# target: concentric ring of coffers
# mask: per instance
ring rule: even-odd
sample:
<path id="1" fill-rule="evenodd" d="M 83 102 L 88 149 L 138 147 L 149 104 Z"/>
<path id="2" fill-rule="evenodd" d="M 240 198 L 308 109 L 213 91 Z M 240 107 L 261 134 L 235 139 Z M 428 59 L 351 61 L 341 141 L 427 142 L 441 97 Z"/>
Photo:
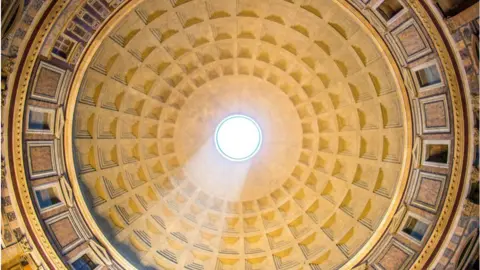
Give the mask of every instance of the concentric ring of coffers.
<path id="1" fill-rule="evenodd" d="M 103 231 L 113 231 L 115 241 L 135 246 L 137 252 L 158 250 L 157 255 L 144 259 L 149 264 L 170 264 L 195 252 L 206 253 L 208 266 L 216 255 L 221 260 L 234 259 L 239 256 L 262 257 L 269 253 L 284 254 L 295 264 L 312 263 L 328 253 L 330 266 L 343 264 L 367 241 L 383 218 L 397 189 L 403 164 L 405 128 L 401 97 L 388 63 L 368 33 L 344 10 L 333 2 L 320 6 L 293 6 L 289 2 L 276 1 L 268 8 L 261 2 L 250 2 L 237 13 L 229 11 L 235 1 L 215 1 L 215 7 L 201 7 L 195 2 L 159 14 L 143 17 L 134 12 L 128 15 L 103 42 L 87 70 L 76 108 L 76 127 L 73 145 L 78 152 L 79 179 L 93 199 L 91 206 L 92 212 L 108 221 Z M 225 115 L 220 108 L 239 107 L 256 98 L 262 101 L 261 88 L 247 98 L 233 92 L 228 99 L 219 100 L 217 108 L 199 97 L 205 92 L 227 91 L 243 78 L 246 87 L 260 80 L 290 104 L 270 104 L 273 112 L 289 109 L 284 114 L 297 126 L 273 134 L 287 141 L 294 135 L 290 149 L 273 144 L 265 153 L 281 149 L 275 156 L 263 159 L 261 150 L 251 170 L 236 166 L 231 172 L 216 173 L 215 164 L 201 165 L 202 150 L 205 134 L 212 136 L 215 130 L 208 121 L 214 114 Z M 136 10 L 163 10 L 156 1 L 146 1 Z M 222 7 L 229 16 L 208 13 Z M 266 122 L 276 123 L 278 115 L 271 113 Z M 160 237 L 163 244 L 152 244 L 151 237 Z M 201 126 L 185 119 L 204 119 Z M 265 130 L 264 142 L 267 146 L 271 137 Z M 255 11 L 271 12 L 272 16 L 261 16 Z M 258 192 L 248 192 L 256 187 L 247 183 L 258 183 Z M 268 171 L 275 172 L 283 177 L 270 177 Z M 237 183 L 237 188 L 228 188 L 228 183 Z"/>

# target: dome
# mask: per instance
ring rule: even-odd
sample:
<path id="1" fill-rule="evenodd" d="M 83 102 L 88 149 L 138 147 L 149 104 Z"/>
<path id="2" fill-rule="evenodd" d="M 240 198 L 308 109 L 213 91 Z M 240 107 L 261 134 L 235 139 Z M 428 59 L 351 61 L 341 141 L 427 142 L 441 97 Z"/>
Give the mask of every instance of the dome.
<path id="1" fill-rule="evenodd" d="M 73 152 L 77 154 L 78 180 L 91 200 L 90 208 L 103 232 L 113 242 L 132 247 L 130 263 L 139 268 L 159 266 L 167 268 L 184 261 L 184 268 L 203 257 L 202 265 L 209 269 L 216 262 L 241 268 L 255 260 L 260 268 L 274 268 L 275 256 L 295 267 L 327 257 L 328 267 L 345 264 L 373 235 L 384 218 L 403 181 L 405 146 L 412 140 L 407 137 L 402 92 L 394 68 L 369 31 L 351 12 L 331 0 L 304 6 L 275 0 L 268 6 L 260 1 L 211 1 L 207 4 L 194 1 L 169 11 L 167 5 L 157 1 L 144 1 L 122 19 L 101 42 L 83 76 L 76 105 L 73 135 Z M 246 162 L 236 163 L 219 155 L 215 143 L 217 125 L 233 114 L 247 115 L 256 121 L 262 132 L 262 144 L 256 156 Z"/>
<path id="2" fill-rule="evenodd" d="M 124 1 L 68 1 L 24 7 L 38 10 L 30 38 L 19 51 L 25 52 L 7 81 L 17 92 L 9 93 L 7 100 L 8 147 L 6 153 L 15 206 L 32 247 L 32 261 L 47 268 L 96 269 L 97 265 L 110 269 L 421 269 L 441 264 L 441 253 L 461 217 L 469 215 L 454 209 L 479 206 L 466 199 L 473 150 L 472 120 L 468 81 L 452 51 L 449 36 L 436 22 L 440 13 L 427 5 L 397 0 L 372 1 L 296 0 L 140 0 Z M 479 237 L 465 232 L 465 239 Z"/>

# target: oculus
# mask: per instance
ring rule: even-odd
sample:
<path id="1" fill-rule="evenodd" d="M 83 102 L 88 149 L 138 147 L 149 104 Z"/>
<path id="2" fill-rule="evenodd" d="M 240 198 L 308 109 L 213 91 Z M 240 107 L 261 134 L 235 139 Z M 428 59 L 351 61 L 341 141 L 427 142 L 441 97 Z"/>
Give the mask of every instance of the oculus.
<path id="1" fill-rule="evenodd" d="M 235 114 L 223 119 L 217 127 L 215 133 L 215 144 L 217 149 L 223 157 L 231 161 L 245 161 L 250 159 L 258 153 L 262 143 L 262 133 L 259 125 L 251 118 L 245 115 Z"/>

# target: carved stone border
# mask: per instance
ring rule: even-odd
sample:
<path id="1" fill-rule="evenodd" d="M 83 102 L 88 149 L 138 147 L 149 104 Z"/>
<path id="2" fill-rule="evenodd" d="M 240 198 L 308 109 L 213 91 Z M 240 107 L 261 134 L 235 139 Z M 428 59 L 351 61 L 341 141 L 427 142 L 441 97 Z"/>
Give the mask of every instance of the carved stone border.
<path id="1" fill-rule="evenodd" d="M 8 124 L 7 129 L 10 133 L 8 138 L 9 154 L 9 164 L 13 187 L 21 214 L 24 219 L 26 228 L 30 237 L 32 238 L 33 244 L 40 254 L 48 269 L 66 269 L 62 259 L 59 256 L 46 234 L 34 208 L 34 202 L 30 196 L 27 177 L 25 170 L 24 161 L 22 157 L 23 153 L 23 116 L 28 88 L 31 76 L 34 74 L 35 62 L 38 56 L 45 37 L 53 25 L 56 20 L 57 16 L 66 5 L 68 0 L 60 0 L 62 1 L 51 2 L 45 11 L 44 15 L 36 27 L 26 47 L 23 55 L 19 61 L 19 65 L 13 87 L 16 91 L 12 92 Z"/>
<path id="2" fill-rule="evenodd" d="M 446 39 L 439 30 L 431 14 L 427 10 L 427 5 L 424 1 L 416 0 L 408 0 L 409 4 L 422 23 L 432 40 L 446 74 L 446 83 L 448 86 L 452 102 L 453 119 L 452 119 L 454 138 L 452 142 L 453 152 L 453 159 L 451 165 L 452 172 L 444 205 L 432 234 L 411 269 L 425 269 L 439 250 L 439 246 L 444 239 L 453 220 L 460 201 L 463 197 L 458 194 L 462 192 L 462 188 L 465 181 L 466 175 L 467 158 L 466 149 L 469 144 L 468 130 L 468 126 L 465 122 L 467 115 L 464 98 L 460 84 L 461 78 L 458 72 L 457 66 L 453 62 L 455 58 L 446 44 Z"/>

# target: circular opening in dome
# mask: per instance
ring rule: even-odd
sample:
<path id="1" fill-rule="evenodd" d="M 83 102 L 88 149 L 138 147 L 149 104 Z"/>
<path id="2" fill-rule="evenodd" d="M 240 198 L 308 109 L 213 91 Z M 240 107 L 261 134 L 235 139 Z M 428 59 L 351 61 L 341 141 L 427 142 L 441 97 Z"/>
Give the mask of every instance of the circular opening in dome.
<path id="1" fill-rule="evenodd" d="M 250 117 L 243 115 L 231 115 L 223 120 L 216 128 L 215 137 L 215 142 L 217 150 L 226 158 L 232 161 L 244 161 L 250 159 L 259 151 L 262 141 L 262 134 L 259 125 Z"/>

